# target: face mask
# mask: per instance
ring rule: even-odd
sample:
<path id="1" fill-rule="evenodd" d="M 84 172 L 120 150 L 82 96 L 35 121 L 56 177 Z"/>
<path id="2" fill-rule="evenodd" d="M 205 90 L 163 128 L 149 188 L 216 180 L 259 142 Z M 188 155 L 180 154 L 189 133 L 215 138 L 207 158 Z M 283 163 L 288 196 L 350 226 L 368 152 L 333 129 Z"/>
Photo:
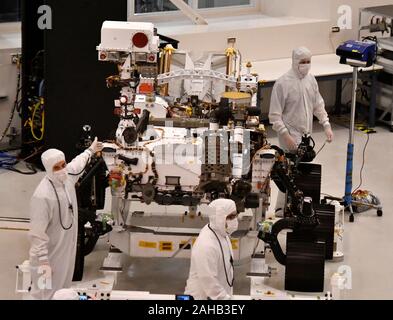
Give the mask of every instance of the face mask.
<path id="1" fill-rule="evenodd" d="M 230 235 L 234 232 L 238 230 L 238 219 L 236 218 L 232 220 L 226 220 L 226 226 L 227 224 L 226 231 L 229 236 Z"/>
<path id="2" fill-rule="evenodd" d="M 311 68 L 311 64 L 300 64 L 299 67 L 299 71 L 302 76 L 306 76 L 309 72 Z"/>
<path id="3" fill-rule="evenodd" d="M 68 176 L 66 169 L 65 168 L 58 171 L 54 172 L 53 173 L 53 177 L 58 181 L 62 183 L 63 183 L 67 180 Z"/>

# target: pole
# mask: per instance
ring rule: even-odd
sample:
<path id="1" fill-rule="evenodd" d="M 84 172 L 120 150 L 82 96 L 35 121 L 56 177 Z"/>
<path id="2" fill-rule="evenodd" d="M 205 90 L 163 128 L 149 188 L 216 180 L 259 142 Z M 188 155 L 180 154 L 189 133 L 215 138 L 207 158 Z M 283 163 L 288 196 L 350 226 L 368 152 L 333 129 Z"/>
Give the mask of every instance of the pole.
<path id="1" fill-rule="evenodd" d="M 355 122 L 357 93 L 358 73 L 358 67 L 354 67 L 353 74 L 352 100 L 351 109 L 350 127 L 349 134 L 349 138 L 347 150 L 347 157 L 346 174 L 345 191 L 345 195 L 344 199 L 345 205 L 349 208 L 350 212 L 350 222 L 354 222 L 354 217 L 352 205 L 352 185 L 353 165 L 354 143 L 354 134 Z"/>
<path id="2" fill-rule="evenodd" d="M 350 132 L 349 143 L 352 144 L 354 143 L 354 136 L 355 116 L 356 110 L 357 94 L 358 74 L 358 67 L 354 67 L 353 74 L 353 79 L 352 98 L 351 111 L 350 128 Z"/>

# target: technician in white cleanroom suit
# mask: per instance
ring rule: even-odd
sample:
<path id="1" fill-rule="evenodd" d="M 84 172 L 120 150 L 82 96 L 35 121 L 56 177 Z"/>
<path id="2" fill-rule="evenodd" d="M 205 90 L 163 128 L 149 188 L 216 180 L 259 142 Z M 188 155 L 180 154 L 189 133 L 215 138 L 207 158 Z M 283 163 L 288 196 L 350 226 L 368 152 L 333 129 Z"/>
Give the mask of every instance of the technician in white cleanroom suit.
<path id="1" fill-rule="evenodd" d="M 233 255 L 231 242 L 229 236 L 238 229 L 237 209 L 234 201 L 227 199 L 219 199 L 214 201 L 209 205 L 211 212 L 209 217 L 210 223 L 203 228 L 193 246 L 191 254 L 191 263 L 189 276 L 186 287 L 185 294 L 193 296 L 197 300 L 204 300 L 209 299 L 216 300 L 231 299 L 233 292 L 233 283 L 234 279 L 233 268 Z"/>
<path id="2" fill-rule="evenodd" d="M 285 74 L 277 80 L 273 88 L 270 105 L 269 119 L 274 129 L 278 134 L 280 146 L 287 151 L 294 151 L 300 143 L 301 139 L 304 134 L 312 134 L 313 126 L 313 116 L 316 116 L 324 129 L 328 142 L 332 142 L 333 138 L 333 134 L 323 98 L 320 94 L 317 82 L 314 76 L 310 74 L 312 53 L 306 48 L 303 47 L 293 50 L 292 63 L 292 68 Z"/>
<path id="3" fill-rule="evenodd" d="M 325 103 L 319 91 L 318 85 L 314 76 L 310 74 L 312 53 L 306 48 L 301 47 L 293 51 L 292 60 L 292 68 L 285 74 L 277 80 L 273 88 L 270 105 L 269 118 L 271 124 L 278 135 L 280 147 L 288 152 L 295 152 L 304 134 L 311 135 L 313 128 L 313 116 L 317 117 L 325 132 L 326 140 L 330 143 L 333 139 L 333 134 L 327 113 L 325 109 Z M 283 210 L 285 202 L 285 195 L 279 191 L 276 206 L 276 212 Z"/>
<path id="4" fill-rule="evenodd" d="M 66 165 L 64 153 L 55 149 L 49 149 L 42 154 L 41 159 L 46 171 L 46 175 L 35 190 L 30 203 L 30 227 L 29 238 L 31 245 L 29 253 L 32 279 L 31 295 L 32 299 L 51 299 L 56 291 L 63 288 L 69 288 L 71 285 L 75 262 L 78 226 L 78 208 L 75 188 L 75 184 L 78 180 L 90 157 L 102 147 L 96 138 L 89 148 Z"/>

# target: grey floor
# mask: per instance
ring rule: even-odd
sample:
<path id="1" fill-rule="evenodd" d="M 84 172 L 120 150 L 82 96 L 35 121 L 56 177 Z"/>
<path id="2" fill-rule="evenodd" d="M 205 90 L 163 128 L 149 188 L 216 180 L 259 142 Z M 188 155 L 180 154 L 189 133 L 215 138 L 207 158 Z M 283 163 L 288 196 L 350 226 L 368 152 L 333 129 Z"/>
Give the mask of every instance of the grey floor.
<path id="1" fill-rule="evenodd" d="M 366 157 L 362 189 L 371 190 L 383 201 L 384 214 L 382 218 L 377 217 L 375 211 L 366 212 L 356 216 L 355 224 L 346 223 L 345 228 L 345 261 L 338 263 L 327 262 L 325 270 L 326 279 L 342 265 L 350 266 L 352 273 L 352 289 L 344 292 L 343 297 L 347 299 L 393 299 L 393 279 L 392 274 L 393 254 L 392 243 L 393 217 L 391 208 L 393 204 L 392 190 L 393 180 L 393 135 L 386 127 L 377 127 L 378 133 L 371 135 Z M 189 267 L 189 261 L 184 259 L 134 259 L 123 255 L 124 272 L 120 276 L 117 288 L 123 290 L 140 290 L 155 293 L 181 293 L 184 289 Z M 26 231 L 0 229 L 0 299 L 21 299 L 20 295 L 15 294 L 15 266 L 28 257 L 28 240 Z M 28 202 L 36 185 L 42 177 L 42 173 L 32 176 L 24 176 L 10 172 L 0 171 L 0 217 L 28 218 Z M 323 182 L 322 189 L 324 193 L 340 196 L 344 193 L 344 185 L 346 154 L 346 147 L 348 136 L 348 129 L 334 125 L 335 140 L 320 153 L 316 162 L 323 164 Z M 86 258 L 84 280 L 90 280 L 101 276 L 98 270 L 109 246 L 104 237 L 98 244 L 94 252 Z M 235 294 L 245 294 L 249 293 L 249 281 L 245 276 L 249 268 L 249 263 L 236 267 Z M 357 131 L 355 145 L 354 185 L 358 185 L 363 147 L 367 136 Z M 271 285 L 279 289 L 283 288 L 284 269 L 277 265 L 277 271 L 271 280 Z M 322 144 L 325 137 L 316 123 L 314 136 L 318 149 Z M 277 191 L 273 190 L 272 202 L 274 203 Z M 276 138 L 270 138 L 271 143 L 276 143 Z"/>

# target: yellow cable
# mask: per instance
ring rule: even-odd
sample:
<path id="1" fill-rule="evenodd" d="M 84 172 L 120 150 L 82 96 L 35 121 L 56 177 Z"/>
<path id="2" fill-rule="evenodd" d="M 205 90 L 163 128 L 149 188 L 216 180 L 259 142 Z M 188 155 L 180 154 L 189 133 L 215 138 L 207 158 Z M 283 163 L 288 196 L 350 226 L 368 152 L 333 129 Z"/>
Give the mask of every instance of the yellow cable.
<path id="1" fill-rule="evenodd" d="M 44 133 L 44 118 L 45 120 L 44 114 L 44 110 L 42 113 L 42 123 L 41 132 L 41 136 L 39 137 L 36 136 L 34 130 L 34 122 L 35 114 L 37 110 L 43 103 L 43 99 L 40 99 L 40 100 L 34 107 L 30 124 L 31 126 L 31 131 L 32 135 L 37 141 L 41 141 L 43 139 Z"/>

